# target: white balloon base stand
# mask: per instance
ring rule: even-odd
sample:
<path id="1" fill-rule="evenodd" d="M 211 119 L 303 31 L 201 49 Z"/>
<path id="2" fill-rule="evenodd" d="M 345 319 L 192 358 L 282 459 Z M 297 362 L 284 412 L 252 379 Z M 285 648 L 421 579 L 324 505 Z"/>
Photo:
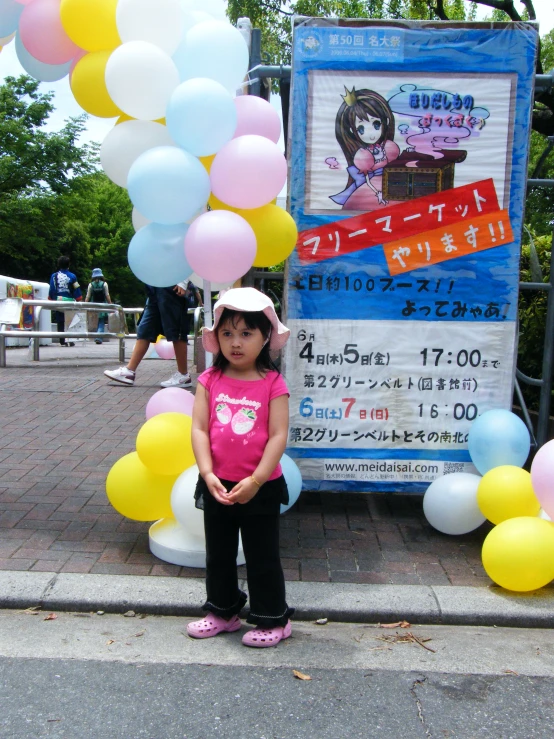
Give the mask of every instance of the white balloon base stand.
<path id="1" fill-rule="evenodd" d="M 161 519 L 149 528 L 149 542 L 150 550 L 157 558 L 172 564 L 195 568 L 205 568 L 206 564 L 205 542 L 204 537 L 195 536 L 186 531 L 175 519 Z M 245 565 L 245 560 L 241 542 L 239 540 L 239 548 L 237 560 L 237 565 Z"/>

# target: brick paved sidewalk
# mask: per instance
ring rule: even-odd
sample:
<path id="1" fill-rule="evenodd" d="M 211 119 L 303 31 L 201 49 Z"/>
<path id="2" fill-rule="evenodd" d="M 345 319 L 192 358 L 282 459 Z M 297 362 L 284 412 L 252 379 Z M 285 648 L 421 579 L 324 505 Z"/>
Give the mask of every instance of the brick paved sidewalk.
<path id="1" fill-rule="evenodd" d="M 116 342 L 79 344 L 75 348 L 43 347 L 39 364 L 29 361 L 27 349 L 8 349 L 7 367 L 0 370 L 0 570 L 203 577 L 205 571 L 169 565 L 148 552 L 148 524 L 131 521 L 120 516 L 107 501 L 104 485 L 108 471 L 117 459 L 134 450 L 136 435 L 144 420 L 144 409 L 149 398 L 174 371 L 173 361 L 145 360 L 140 366 L 135 387 L 108 384 L 101 371 L 118 366 Z M 490 582 L 481 565 L 480 548 L 490 528 L 487 524 L 468 536 L 449 537 L 432 530 L 423 517 L 420 496 L 368 494 L 303 493 L 298 504 L 282 518 L 282 556 L 287 580 L 373 583 L 463 585 L 489 586 Z"/>

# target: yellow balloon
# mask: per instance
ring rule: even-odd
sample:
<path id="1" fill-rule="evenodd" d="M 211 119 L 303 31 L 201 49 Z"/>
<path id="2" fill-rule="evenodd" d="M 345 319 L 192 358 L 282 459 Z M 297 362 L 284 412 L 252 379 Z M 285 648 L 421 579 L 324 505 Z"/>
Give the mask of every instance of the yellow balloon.
<path id="1" fill-rule="evenodd" d="M 212 192 L 207 202 L 211 210 L 226 210 L 237 213 L 244 217 L 244 215 L 260 209 L 239 209 L 231 206 L 218 199 Z M 212 157 L 199 157 L 200 160 L 206 168 L 205 160 Z M 276 204 L 277 198 L 275 198 L 271 203 L 272 205 Z M 211 169 L 211 161 L 209 165 Z"/>
<path id="2" fill-rule="evenodd" d="M 78 104 L 87 112 L 98 117 L 110 118 L 122 114 L 110 97 L 105 84 L 105 68 L 111 52 L 107 51 L 99 51 L 85 55 L 80 59 L 74 69 L 70 83 L 73 94 Z"/>
<path id="3" fill-rule="evenodd" d="M 162 475 L 178 475 L 186 469 L 196 463 L 195 462 L 191 441 L 191 429 L 192 421 L 191 417 L 180 413 L 170 412 L 156 415 L 147 421 L 142 427 L 137 435 L 136 448 L 141 461 L 146 466 L 153 472 Z"/>
<path id="4" fill-rule="evenodd" d="M 209 175 L 210 173 L 211 167 L 216 155 L 215 154 L 207 156 L 199 157 L 199 160 L 202 164 L 206 170 Z"/>
<path id="5" fill-rule="evenodd" d="M 91 52 L 105 50 L 112 50 L 121 43 L 116 23 L 116 8 L 119 0 L 61 0 L 60 11 L 61 22 L 68 36 L 81 48 Z"/>
<path id="6" fill-rule="evenodd" d="M 492 469 L 485 474 L 479 484 L 477 492 L 477 503 L 482 513 L 494 524 L 498 524 L 508 519 L 524 516 L 537 516 L 540 509 L 540 504 L 534 493 L 530 473 L 516 466 L 504 465 Z"/>
<path id="7" fill-rule="evenodd" d="M 277 205 L 270 204 L 256 209 L 238 211 L 240 215 L 248 222 L 255 232 L 257 243 L 257 252 L 252 266 L 261 267 L 268 267 L 278 264 L 286 259 L 293 252 L 298 236 L 298 232 L 295 222 L 288 212 Z"/>
<path id="8" fill-rule="evenodd" d="M 241 213 L 240 209 L 235 208 L 226 204 L 221 201 L 212 193 L 211 193 L 208 200 L 208 204 L 211 210 L 225 210 L 230 211 L 236 213 Z M 202 162 L 205 166 L 204 162 Z"/>
<path id="9" fill-rule="evenodd" d="M 138 120 L 130 116 L 125 113 L 121 113 L 115 124 L 116 125 L 117 125 L 124 122 L 134 120 Z M 154 122 L 159 123 L 166 126 L 166 122 L 165 118 L 161 118 L 154 121 Z"/>
<path id="10" fill-rule="evenodd" d="M 501 587 L 518 592 L 525 592 L 537 589 L 546 585 L 554 578 L 554 524 L 539 518 L 521 517 L 503 521 L 490 532 L 484 542 L 482 552 L 483 565 L 489 577 Z"/>
<path id="11" fill-rule="evenodd" d="M 109 501 L 118 512 L 131 519 L 141 521 L 150 521 L 173 516 L 170 502 L 171 492 L 177 476 L 160 475 L 156 474 L 143 465 L 135 451 L 124 456 L 115 463 L 108 474 L 106 482 L 106 490 Z"/>

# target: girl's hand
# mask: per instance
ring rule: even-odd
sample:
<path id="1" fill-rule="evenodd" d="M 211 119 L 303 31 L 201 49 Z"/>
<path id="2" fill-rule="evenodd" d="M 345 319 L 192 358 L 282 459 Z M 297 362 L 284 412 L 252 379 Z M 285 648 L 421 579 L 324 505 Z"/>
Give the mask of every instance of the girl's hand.
<path id="1" fill-rule="evenodd" d="M 234 501 L 230 501 L 227 491 L 217 476 L 213 472 L 208 474 L 203 478 L 210 493 L 218 502 L 224 505 L 232 505 Z"/>
<path id="2" fill-rule="evenodd" d="M 257 493 L 259 489 L 258 485 L 253 481 L 252 477 L 247 477 L 237 483 L 227 495 L 227 500 L 233 503 L 245 504 L 249 502 Z"/>

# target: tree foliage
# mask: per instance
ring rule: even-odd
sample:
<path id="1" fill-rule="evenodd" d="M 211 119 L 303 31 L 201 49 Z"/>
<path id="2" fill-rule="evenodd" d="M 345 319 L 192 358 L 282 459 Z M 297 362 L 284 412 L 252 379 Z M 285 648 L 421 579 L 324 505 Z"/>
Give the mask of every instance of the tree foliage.
<path id="1" fill-rule="evenodd" d="M 110 284 L 111 298 L 127 306 L 144 304 L 143 286 L 132 274 L 127 263 L 127 248 L 133 233 L 131 218 L 132 207 L 126 191 L 112 183 L 98 168 L 97 145 L 79 145 L 78 140 L 86 124 L 86 116 L 70 119 L 59 132 L 47 132 L 45 127 L 54 109 L 52 93 L 40 93 L 38 82 L 24 75 L 16 79 L 9 76 L 0 87 L 0 258 L 2 275 L 47 282 L 56 265 L 58 256 L 65 254 L 71 258 L 71 266 L 83 285 L 87 286 L 91 268 L 97 266 L 102 268 Z"/>
<path id="2" fill-rule="evenodd" d="M 266 62 L 272 64 L 291 64 L 292 18 L 298 16 L 337 18 L 359 18 L 393 20 L 434 20 L 475 21 L 478 5 L 491 8 L 490 21 L 512 21 L 535 20 L 536 16 L 532 0 L 522 0 L 516 4 L 513 0 L 388 0 L 289 0 L 228 0 L 227 14 L 234 24 L 241 17 L 249 17 L 253 26 L 262 30 L 262 47 Z M 536 100 L 533 112 L 533 129 L 544 135 L 554 135 L 554 89 L 542 93 Z M 541 74 L 554 68 L 554 54 L 552 49 L 554 37 L 551 31 L 543 39 L 541 52 L 537 61 L 536 71 Z"/>
<path id="3" fill-rule="evenodd" d="M 53 93 L 42 93 L 38 91 L 40 83 L 23 74 L 20 78 L 7 77 L 0 89 L 0 191 L 1 199 L 22 195 L 32 195 L 40 192 L 63 193 L 72 187 L 79 176 L 92 171 L 95 165 L 95 147 L 77 145 L 77 139 L 86 126 L 86 115 L 70 119 L 59 132 L 47 133 L 43 128 L 54 108 L 52 103 Z"/>

